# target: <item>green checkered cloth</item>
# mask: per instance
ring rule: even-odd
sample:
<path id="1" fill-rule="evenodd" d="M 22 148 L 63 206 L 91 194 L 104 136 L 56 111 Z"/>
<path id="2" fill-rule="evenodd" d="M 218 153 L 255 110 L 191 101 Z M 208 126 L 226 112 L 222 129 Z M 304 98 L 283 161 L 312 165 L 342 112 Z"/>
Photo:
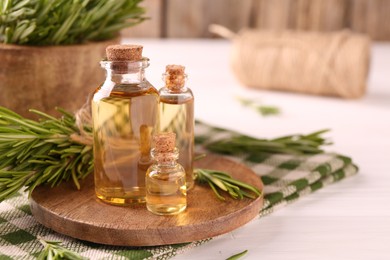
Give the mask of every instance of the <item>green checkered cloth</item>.
<path id="1" fill-rule="evenodd" d="M 38 236 L 46 240 L 53 240 L 62 241 L 63 246 L 91 259 L 168 259 L 184 251 L 205 243 L 211 239 L 184 244 L 152 247 L 119 247 L 100 245 L 78 240 L 59 234 L 44 227 L 35 221 L 31 213 L 26 193 L 21 192 L 0 204 L 0 259 L 35 259 L 42 249 L 42 246 L 37 239 Z M 330 153 L 307 156 L 299 156 L 279 154 L 254 154 L 244 153 L 230 158 L 247 165 L 261 178 L 264 184 L 264 207 L 259 213 L 260 218 L 292 202 L 325 186 L 357 173 L 357 168 L 348 157 Z M 196 124 L 196 139 L 205 143 L 232 138 L 235 133 L 201 124 Z M 198 146 L 199 151 L 205 147 Z"/>

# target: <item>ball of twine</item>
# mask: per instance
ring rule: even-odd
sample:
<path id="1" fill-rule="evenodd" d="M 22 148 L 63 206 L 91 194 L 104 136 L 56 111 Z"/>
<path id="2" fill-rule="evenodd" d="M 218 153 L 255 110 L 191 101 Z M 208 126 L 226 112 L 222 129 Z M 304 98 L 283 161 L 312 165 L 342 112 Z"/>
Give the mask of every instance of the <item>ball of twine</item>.
<path id="1" fill-rule="evenodd" d="M 238 79 L 246 86 L 262 89 L 282 90 L 320 95 L 338 96 L 345 98 L 356 98 L 364 96 L 369 67 L 370 47 L 370 39 L 365 35 L 353 33 L 347 30 L 329 33 L 290 31 L 269 31 L 245 29 L 236 34 L 221 26 L 212 25 L 209 30 L 233 41 L 233 48 L 231 54 L 231 66 Z"/>
<path id="2" fill-rule="evenodd" d="M 89 146 L 93 146 L 93 137 L 91 132 L 86 130 L 86 128 L 91 128 L 92 126 L 92 118 L 91 103 L 91 99 L 92 95 L 88 96 L 86 101 L 80 109 L 75 112 L 75 124 L 78 129 L 78 132 L 76 133 L 71 134 L 70 139 L 75 142 Z"/>

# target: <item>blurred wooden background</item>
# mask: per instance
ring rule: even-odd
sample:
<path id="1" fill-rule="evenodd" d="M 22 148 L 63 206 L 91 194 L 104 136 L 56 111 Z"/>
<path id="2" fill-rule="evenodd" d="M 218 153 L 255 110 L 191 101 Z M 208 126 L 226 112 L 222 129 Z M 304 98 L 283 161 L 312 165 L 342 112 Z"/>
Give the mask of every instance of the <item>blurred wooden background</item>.
<path id="1" fill-rule="evenodd" d="M 282 30 L 287 29 L 326 31 L 339 30 L 345 28 L 349 28 L 356 32 L 367 33 L 375 40 L 390 41 L 390 0 L 144 0 L 143 5 L 147 10 L 147 15 L 151 19 L 135 27 L 123 31 L 123 35 L 130 37 L 161 37 L 184 38 L 213 37 L 208 31 L 208 24 L 215 23 L 223 25 L 235 31 L 245 27 Z"/>

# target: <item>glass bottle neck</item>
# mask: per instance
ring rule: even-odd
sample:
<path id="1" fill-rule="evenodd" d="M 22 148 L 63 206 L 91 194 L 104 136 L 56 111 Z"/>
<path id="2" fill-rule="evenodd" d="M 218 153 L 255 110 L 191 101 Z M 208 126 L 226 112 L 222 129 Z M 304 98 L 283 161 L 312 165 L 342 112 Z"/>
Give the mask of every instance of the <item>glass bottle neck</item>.
<path id="1" fill-rule="evenodd" d="M 138 61 L 101 61 L 101 65 L 106 71 L 106 81 L 114 82 L 117 84 L 135 84 L 140 83 L 146 80 L 145 77 L 145 70 L 149 65 L 149 59 L 145 57 Z"/>
<path id="2" fill-rule="evenodd" d="M 143 69 L 137 71 L 133 71 L 124 73 L 119 73 L 115 70 L 107 69 L 106 76 L 106 80 L 108 80 L 117 84 L 136 84 L 145 81 L 145 70 Z"/>
<path id="3" fill-rule="evenodd" d="M 164 161 L 156 161 L 156 163 L 157 167 L 162 168 L 172 168 L 176 167 L 177 163 L 177 161 L 175 160 L 171 161 L 168 161 L 170 162 Z"/>
<path id="4" fill-rule="evenodd" d="M 171 168 L 176 166 L 177 165 L 177 161 L 179 156 L 179 152 L 177 148 L 172 152 L 168 152 L 164 153 L 157 152 L 155 148 L 154 147 L 151 151 L 151 155 L 155 162 L 155 163 L 158 167 L 165 168 Z"/>
<path id="5" fill-rule="evenodd" d="M 168 86 L 169 85 L 165 85 L 165 90 L 169 92 L 170 93 L 180 93 L 185 92 L 187 91 L 187 87 L 185 85 L 181 85 L 183 86 L 173 88 Z"/>

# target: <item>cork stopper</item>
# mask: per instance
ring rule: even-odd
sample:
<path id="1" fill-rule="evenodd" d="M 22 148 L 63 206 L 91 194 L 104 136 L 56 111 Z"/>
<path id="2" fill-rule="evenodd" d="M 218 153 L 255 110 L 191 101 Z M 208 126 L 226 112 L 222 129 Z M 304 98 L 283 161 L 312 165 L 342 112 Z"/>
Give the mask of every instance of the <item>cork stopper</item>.
<path id="1" fill-rule="evenodd" d="M 175 148 L 176 136 L 176 134 L 172 132 L 167 132 L 165 133 L 160 133 L 155 135 L 154 137 L 155 147 L 155 151 L 159 153 L 170 153 L 174 152 Z"/>
<path id="2" fill-rule="evenodd" d="M 184 75 L 185 67 L 181 65 L 167 65 L 166 68 L 166 73 L 172 75 L 179 75 L 183 76 Z"/>
<path id="3" fill-rule="evenodd" d="M 111 45 L 106 48 L 106 52 L 107 60 L 112 61 L 138 61 L 142 59 L 142 54 L 143 46 L 139 45 Z"/>
<path id="4" fill-rule="evenodd" d="M 167 65 L 166 67 L 165 80 L 166 87 L 171 90 L 175 90 L 176 91 L 181 89 L 185 84 L 186 75 L 185 74 L 185 67 L 180 65 Z"/>

